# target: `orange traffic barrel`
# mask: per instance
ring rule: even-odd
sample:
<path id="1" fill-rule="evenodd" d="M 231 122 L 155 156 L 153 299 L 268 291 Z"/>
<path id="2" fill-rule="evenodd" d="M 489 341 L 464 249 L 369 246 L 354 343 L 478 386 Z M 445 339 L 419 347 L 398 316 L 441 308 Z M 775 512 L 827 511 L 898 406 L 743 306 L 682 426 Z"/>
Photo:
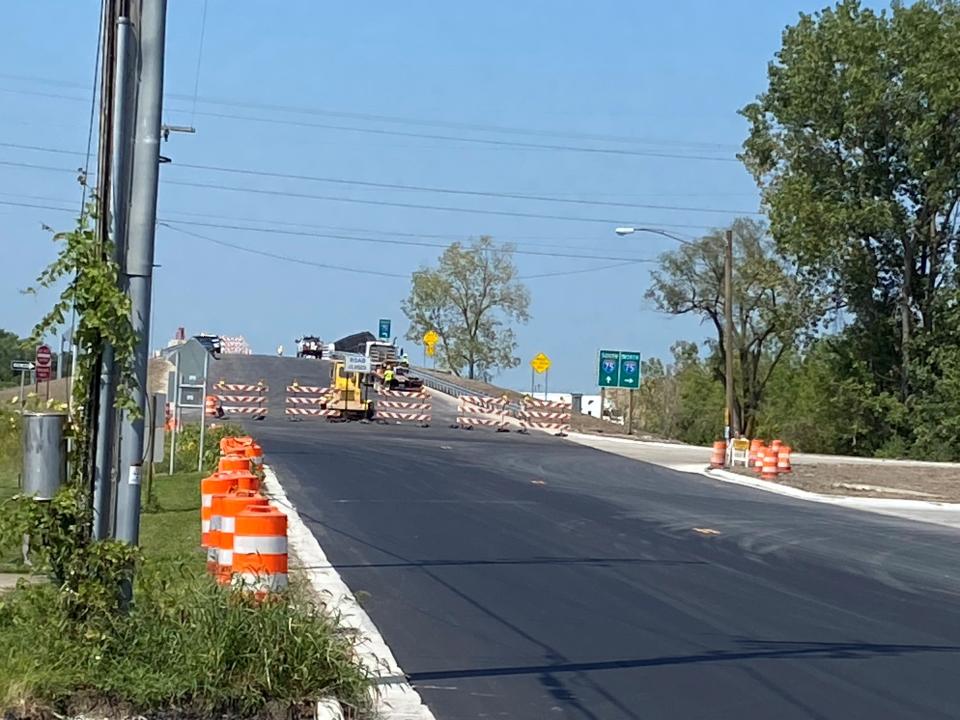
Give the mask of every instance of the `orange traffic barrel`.
<path id="1" fill-rule="evenodd" d="M 243 455 L 245 448 L 254 442 L 252 437 L 248 436 L 232 436 L 230 437 L 225 437 L 220 440 L 220 450 L 222 455 L 237 454 Z"/>
<path id="2" fill-rule="evenodd" d="M 218 473 L 201 479 L 201 547 L 211 548 L 211 520 L 213 513 L 213 499 L 215 495 L 228 493 L 238 487 L 233 473 Z"/>
<path id="3" fill-rule="evenodd" d="M 786 445 L 782 445 L 779 450 L 777 465 L 777 473 L 789 473 L 792 471 L 791 458 L 792 448 Z"/>
<path id="4" fill-rule="evenodd" d="M 726 461 L 726 442 L 722 440 L 713 443 L 713 448 L 710 463 L 710 467 L 714 469 L 724 468 Z"/>
<path id="5" fill-rule="evenodd" d="M 220 458 L 218 462 L 218 471 L 238 471 L 249 472 L 251 468 L 250 460 L 245 456 L 237 454 L 230 454 Z"/>
<path id="6" fill-rule="evenodd" d="M 761 475 L 763 479 L 770 480 L 776 479 L 777 475 L 778 456 L 770 449 L 768 449 L 763 456 L 762 469 Z"/>
<path id="7" fill-rule="evenodd" d="M 780 449 L 783 444 L 781 440 L 776 439 L 771 442 L 770 448 L 773 450 L 774 454 L 778 454 Z"/>
<path id="8" fill-rule="evenodd" d="M 234 537 L 237 516 L 251 506 L 268 506 L 268 500 L 254 491 L 238 491 L 214 497 L 213 525 L 215 529 L 212 540 L 216 542 L 216 566 L 214 571 L 219 583 L 229 583 L 233 559 Z M 208 568 L 210 565 L 210 556 L 208 552 Z"/>
<path id="9" fill-rule="evenodd" d="M 250 506 L 237 515 L 233 540 L 232 565 L 233 585 L 260 595 L 281 591 L 287 587 L 288 560 L 287 549 L 287 517 L 278 510 L 268 505 Z"/>
<path id="10" fill-rule="evenodd" d="M 754 471 L 759 474 L 762 473 L 764 462 L 764 457 L 770 451 L 761 443 L 756 452 L 756 456 L 753 465 Z"/>
<path id="11" fill-rule="evenodd" d="M 258 443 L 254 442 L 245 448 L 245 456 L 256 466 L 263 465 L 263 449 Z"/>
<path id="12" fill-rule="evenodd" d="M 763 447 L 763 440 L 755 438 L 751 440 L 748 458 L 748 464 L 751 468 L 755 467 L 759 450 Z"/>

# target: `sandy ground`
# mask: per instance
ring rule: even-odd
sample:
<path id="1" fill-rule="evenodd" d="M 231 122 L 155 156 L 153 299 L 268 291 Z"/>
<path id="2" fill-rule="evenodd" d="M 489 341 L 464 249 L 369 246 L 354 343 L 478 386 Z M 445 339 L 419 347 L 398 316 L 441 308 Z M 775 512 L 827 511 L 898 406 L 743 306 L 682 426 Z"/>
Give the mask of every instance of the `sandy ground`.
<path id="1" fill-rule="evenodd" d="M 960 503 L 960 468 L 951 467 L 941 468 L 933 466 L 911 467 L 907 466 L 832 464 L 796 464 L 791 473 L 778 476 L 778 483 L 808 491 L 830 495 L 870 498 L 892 498 Z M 736 472 L 743 474 L 751 474 L 739 467 Z"/>

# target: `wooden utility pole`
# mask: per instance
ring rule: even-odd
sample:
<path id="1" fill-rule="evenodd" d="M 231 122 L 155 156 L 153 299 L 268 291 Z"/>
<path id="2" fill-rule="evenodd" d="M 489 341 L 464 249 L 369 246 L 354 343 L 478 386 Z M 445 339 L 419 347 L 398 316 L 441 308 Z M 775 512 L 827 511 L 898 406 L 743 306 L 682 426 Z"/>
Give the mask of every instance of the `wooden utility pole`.
<path id="1" fill-rule="evenodd" d="M 725 422 L 725 439 L 729 441 L 732 437 L 739 437 L 740 432 L 735 403 L 734 380 L 734 340 L 733 317 L 733 283 L 732 279 L 733 259 L 733 231 L 728 229 L 725 233 L 724 284 L 724 327 L 726 415 Z"/>

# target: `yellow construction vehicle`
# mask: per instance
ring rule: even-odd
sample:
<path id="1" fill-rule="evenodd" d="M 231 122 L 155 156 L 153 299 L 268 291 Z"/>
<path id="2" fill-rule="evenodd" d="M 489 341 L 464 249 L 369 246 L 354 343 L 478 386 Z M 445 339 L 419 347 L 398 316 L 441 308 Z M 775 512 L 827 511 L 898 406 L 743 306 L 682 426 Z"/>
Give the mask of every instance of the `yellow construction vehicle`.
<path id="1" fill-rule="evenodd" d="M 345 419 L 372 419 L 375 412 L 374 401 L 365 398 L 365 387 L 362 382 L 360 373 L 350 373 L 345 371 L 343 361 L 337 360 L 331 365 L 331 392 L 326 403 L 327 408 L 341 411 L 341 417 Z"/>

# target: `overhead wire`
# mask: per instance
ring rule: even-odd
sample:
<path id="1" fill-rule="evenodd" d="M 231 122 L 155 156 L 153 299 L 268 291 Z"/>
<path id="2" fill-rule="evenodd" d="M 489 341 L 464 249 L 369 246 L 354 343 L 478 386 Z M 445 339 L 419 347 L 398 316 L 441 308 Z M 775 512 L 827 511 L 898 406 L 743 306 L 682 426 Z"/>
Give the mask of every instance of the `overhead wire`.
<path id="1" fill-rule="evenodd" d="M 758 211 L 752 210 L 730 209 L 592 200 L 554 195 L 499 191 L 486 191 L 444 187 L 381 182 L 293 173 L 192 163 L 174 163 L 172 167 L 247 176 L 315 182 L 366 188 L 409 191 L 476 197 L 484 197 L 591 206 L 613 207 L 682 212 L 747 215 L 763 215 Z M 77 153 L 64 149 L 18 143 L 0 142 L 0 147 L 68 155 Z"/>
<path id="2" fill-rule="evenodd" d="M 284 261 L 320 268 L 383 277 L 408 279 L 410 274 L 391 273 L 359 268 L 322 263 L 247 247 L 207 236 L 202 234 L 176 227 L 164 221 L 158 221 L 158 226 L 189 236 L 243 252 Z"/>
<path id="3" fill-rule="evenodd" d="M 203 54 L 208 6 L 208 0 L 203 0 L 198 53 L 192 102 L 192 111 L 191 124 L 193 124 L 193 119 L 196 114 Z"/>
<path id="4" fill-rule="evenodd" d="M 343 118 L 371 122 L 454 129 L 458 130 L 540 137 L 556 137 L 624 144 L 689 147 L 702 149 L 735 150 L 737 146 L 725 143 L 655 139 L 600 133 L 585 133 L 572 131 L 526 128 L 494 124 L 472 123 L 405 117 L 383 114 L 331 110 L 314 107 L 286 105 L 243 100 L 205 97 L 198 100 L 204 104 L 245 109 L 249 108 L 293 114 Z M 82 85 L 54 79 L 5 73 L 0 73 L 0 79 L 4 79 L 52 85 L 66 88 L 85 89 Z M 167 92 L 166 97 L 171 99 L 192 100 L 192 96 Z"/>

